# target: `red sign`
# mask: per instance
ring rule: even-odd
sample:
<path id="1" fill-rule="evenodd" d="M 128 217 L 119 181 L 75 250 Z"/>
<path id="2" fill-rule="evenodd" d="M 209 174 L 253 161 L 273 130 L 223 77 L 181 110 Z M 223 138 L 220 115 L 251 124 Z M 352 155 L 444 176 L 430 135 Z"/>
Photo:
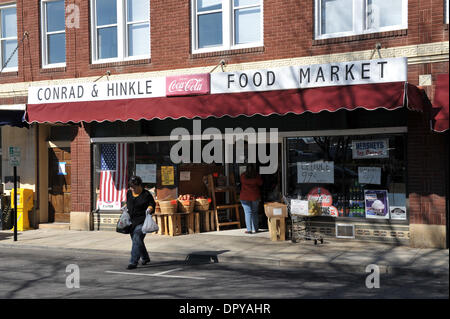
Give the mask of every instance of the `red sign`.
<path id="1" fill-rule="evenodd" d="M 314 200 L 319 202 L 324 207 L 329 207 L 331 206 L 333 201 L 331 193 L 326 189 L 322 187 L 315 187 L 309 192 L 307 196 L 308 200 Z"/>
<path id="2" fill-rule="evenodd" d="M 175 96 L 198 95 L 210 94 L 210 73 L 200 74 L 177 76 L 166 76 L 166 96 Z"/>

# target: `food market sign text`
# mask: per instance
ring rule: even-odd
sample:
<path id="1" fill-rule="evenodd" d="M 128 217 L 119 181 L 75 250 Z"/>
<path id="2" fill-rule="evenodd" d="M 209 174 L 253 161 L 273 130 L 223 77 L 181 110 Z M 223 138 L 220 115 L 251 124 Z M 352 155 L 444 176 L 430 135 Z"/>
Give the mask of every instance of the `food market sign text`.
<path id="1" fill-rule="evenodd" d="M 396 82 L 400 82 L 407 81 L 407 62 L 406 58 L 389 58 L 383 59 L 358 61 L 337 63 L 321 64 L 302 66 L 294 66 L 262 70 L 245 71 L 229 73 L 227 72 L 211 74 L 211 94 L 244 92 L 251 91 L 263 91 L 335 86 L 362 84 Z"/>

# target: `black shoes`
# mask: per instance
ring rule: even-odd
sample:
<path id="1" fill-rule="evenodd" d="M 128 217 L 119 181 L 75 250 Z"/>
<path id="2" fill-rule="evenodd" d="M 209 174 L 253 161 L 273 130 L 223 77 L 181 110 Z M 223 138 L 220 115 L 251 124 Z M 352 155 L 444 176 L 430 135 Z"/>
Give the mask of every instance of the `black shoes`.
<path id="1" fill-rule="evenodd" d="M 126 269 L 129 270 L 136 269 L 137 267 L 137 263 L 136 265 L 134 264 L 129 264 Z M 141 262 L 141 266 L 142 264 L 143 266 L 148 264 L 150 263 L 150 259 L 146 260 L 142 260 Z"/>

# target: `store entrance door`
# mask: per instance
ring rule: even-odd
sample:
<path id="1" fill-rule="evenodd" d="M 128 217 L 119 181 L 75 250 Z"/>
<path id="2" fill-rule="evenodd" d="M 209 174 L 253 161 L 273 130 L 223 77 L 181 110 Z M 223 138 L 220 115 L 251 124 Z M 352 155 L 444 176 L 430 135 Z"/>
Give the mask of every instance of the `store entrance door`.
<path id="1" fill-rule="evenodd" d="M 70 222 L 71 198 L 71 164 L 70 147 L 62 147 L 60 148 L 56 147 L 49 149 L 49 194 L 49 222 L 62 222 L 66 223 Z"/>

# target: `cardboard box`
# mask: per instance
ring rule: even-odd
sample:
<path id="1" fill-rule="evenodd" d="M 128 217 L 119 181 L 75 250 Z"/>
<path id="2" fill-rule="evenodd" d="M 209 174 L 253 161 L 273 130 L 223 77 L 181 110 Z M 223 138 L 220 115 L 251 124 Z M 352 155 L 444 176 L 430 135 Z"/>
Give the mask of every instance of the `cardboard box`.
<path id="1" fill-rule="evenodd" d="M 282 217 L 286 218 L 288 216 L 287 211 L 287 205 L 286 205 L 282 203 L 275 202 L 272 202 L 264 204 L 264 210 L 267 217 L 273 217 L 277 218 L 278 217 Z"/>

